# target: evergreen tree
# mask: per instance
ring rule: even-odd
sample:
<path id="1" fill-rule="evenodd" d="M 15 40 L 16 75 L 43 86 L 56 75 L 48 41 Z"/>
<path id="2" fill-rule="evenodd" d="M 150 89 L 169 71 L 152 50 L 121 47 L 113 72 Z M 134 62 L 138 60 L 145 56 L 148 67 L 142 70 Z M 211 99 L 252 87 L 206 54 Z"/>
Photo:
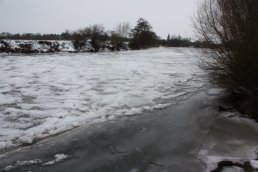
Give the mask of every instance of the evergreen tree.
<path id="1" fill-rule="evenodd" d="M 140 49 L 152 47 L 156 45 L 157 45 L 158 41 L 157 42 L 158 38 L 157 35 L 152 31 L 152 27 L 146 19 L 140 18 L 137 22 L 137 24 L 134 29 L 132 29 L 131 33 L 132 31 L 133 40 L 131 44 L 130 44 L 132 49 Z"/>

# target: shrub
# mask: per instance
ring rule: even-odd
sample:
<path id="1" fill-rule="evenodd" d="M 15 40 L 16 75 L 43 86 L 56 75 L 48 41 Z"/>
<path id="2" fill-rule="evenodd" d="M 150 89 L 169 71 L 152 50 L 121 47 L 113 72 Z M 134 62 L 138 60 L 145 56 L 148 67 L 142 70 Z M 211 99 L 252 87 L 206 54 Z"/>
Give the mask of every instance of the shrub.
<path id="1" fill-rule="evenodd" d="M 251 117 L 258 119 L 258 0 L 204 0 L 202 2 L 195 20 L 195 29 L 201 41 L 206 43 L 208 50 L 204 51 L 204 57 L 202 63 L 202 67 L 209 72 L 212 80 L 226 89 L 236 92 L 239 102 L 238 107 L 240 111 L 247 114 Z"/>
<path id="2" fill-rule="evenodd" d="M 86 42 L 81 40 L 75 40 L 73 41 L 73 45 L 75 49 L 76 51 L 77 49 L 77 51 L 82 49 L 82 46 L 83 48 L 86 44 Z"/>
<path id="3" fill-rule="evenodd" d="M 34 51 L 32 49 L 32 44 L 28 44 L 24 43 L 25 44 L 19 44 L 20 48 L 19 52 L 20 50 L 20 53 L 34 53 Z"/>
<path id="4" fill-rule="evenodd" d="M 53 44 L 49 41 L 38 41 L 38 44 L 45 45 L 43 44 L 50 46 Z"/>
<path id="5" fill-rule="evenodd" d="M 0 40 L 0 44 L 3 46 L 0 46 L 0 52 L 6 52 L 6 53 L 10 52 L 11 48 L 9 44 L 7 42 Z"/>

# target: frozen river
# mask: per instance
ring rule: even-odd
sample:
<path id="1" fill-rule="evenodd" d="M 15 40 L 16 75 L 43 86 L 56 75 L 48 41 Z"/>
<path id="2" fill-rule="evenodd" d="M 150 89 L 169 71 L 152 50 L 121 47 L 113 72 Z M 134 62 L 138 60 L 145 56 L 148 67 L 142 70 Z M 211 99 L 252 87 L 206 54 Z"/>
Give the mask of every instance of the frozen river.
<path id="1" fill-rule="evenodd" d="M 197 66 L 198 60 L 195 53 L 192 49 L 176 48 L 158 48 L 149 50 L 112 53 L 86 54 L 60 54 L 38 55 L 0 55 L 0 149 L 6 148 L 19 145 L 32 143 L 41 138 L 63 132 L 89 123 L 113 119 L 119 116 L 129 116 L 166 107 L 175 103 L 178 97 L 187 98 L 188 94 L 198 91 L 203 85 L 203 73 Z"/>
<path id="2" fill-rule="evenodd" d="M 82 172 L 86 171 L 103 172 L 121 171 L 126 172 L 168 172 L 172 171 L 191 172 L 209 172 L 216 168 L 217 163 L 222 160 L 234 160 L 241 163 L 256 159 L 258 154 L 258 138 L 253 136 L 258 135 L 258 128 L 257 123 L 239 116 L 237 112 L 217 112 L 218 99 L 224 92 L 220 89 L 214 88 L 208 83 L 204 73 L 198 67 L 198 58 L 196 50 L 184 48 L 157 48 L 148 50 L 111 53 L 85 54 L 67 54 L 23 55 L 0 55 L 0 171 L 20 172 L 24 171 L 43 172 L 60 172 L 67 171 Z M 223 172 L 229 171 L 244 172 L 237 168 L 223 170 Z M 257 165 L 258 161 L 252 161 Z M 222 106 L 226 104 L 219 102 Z"/>

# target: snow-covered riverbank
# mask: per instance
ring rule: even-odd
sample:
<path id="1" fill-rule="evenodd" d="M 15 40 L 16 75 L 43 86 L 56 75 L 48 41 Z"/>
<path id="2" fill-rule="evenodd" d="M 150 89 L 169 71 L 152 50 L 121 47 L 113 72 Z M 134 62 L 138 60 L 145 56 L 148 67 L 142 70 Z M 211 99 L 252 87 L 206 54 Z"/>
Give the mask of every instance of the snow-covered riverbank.
<path id="1" fill-rule="evenodd" d="M 84 45 L 78 48 L 76 48 L 73 41 L 55 40 L 57 41 L 47 40 L 0 40 L 0 53 L 28 53 L 26 54 L 35 53 L 51 53 L 68 52 L 72 53 L 77 52 L 97 52 L 118 51 L 129 50 L 128 44 L 126 43 L 117 43 L 105 42 L 99 43 L 97 51 L 93 46 L 90 40 L 86 41 L 82 41 Z"/>
<path id="2" fill-rule="evenodd" d="M 5 149 L 14 146 L 25 144 L 30 144 L 44 137 L 60 133 L 83 125 L 87 123 L 109 120 L 121 116 L 133 115 L 166 107 L 174 103 L 175 98 L 179 96 L 187 96 L 188 93 L 192 93 L 202 88 L 204 81 L 203 72 L 196 66 L 197 60 L 192 49 L 178 48 L 162 48 L 139 51 L 132 51 L 116 53 L 84 54 L 18 56 L 1 56 L 0 59 L 0 127 L 0 149 Z"/>

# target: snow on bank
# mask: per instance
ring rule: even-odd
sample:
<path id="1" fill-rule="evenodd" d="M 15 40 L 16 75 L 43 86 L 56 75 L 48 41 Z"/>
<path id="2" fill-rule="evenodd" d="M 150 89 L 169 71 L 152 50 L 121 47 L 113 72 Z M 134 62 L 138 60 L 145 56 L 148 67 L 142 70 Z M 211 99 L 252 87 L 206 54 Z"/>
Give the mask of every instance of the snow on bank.
<path id="1" fill-rule="evenodd" d="M 55 157 L 55 159 L 44 163 L 43 165 L 52 165 L 59 162 L 63 161 L 69 158 L 69 156 L 64 154 L 56 154 Z"/>
<path id="2" fill-rule="evenodd" d="M 61 162 L 69 158 L 70 158 L 70 156 L 63 154 L 56 154 L 54 157 L 54 159 L 50 161 L 44 161 L 40 159 L 30 160 L 21 161 L 17 161 L 15 164 L 9 165 L 4 168 L 4 171 L 9 171 L 20 168 L 23 166 L 29 166 L 35 164 L 40 164 L 42 166 L 46 166 L 53 165 L 57 163 Z"/>
<path id="3" fill-rule="evenodd" d="M 30 40 L 4 40 L 4 41 L 12 50 L 19 49 L 25 49 L 21 47 L 23 47 L 27 45 L 31 45 L 31 51 L 42 52 L 42 53 L 47 52 L 48 52 L 55 47 L 59 49 L 61 53 L 62 52 L 74 52 L 76 51 L 73 45 L 72 41 L 56 40 L 54 41 L 50 40 L 46 41 Z M 85 47 L 85 51 L 87 50 L 91 50 L 92 48 L 91 44 L 87 42 L 87 44 Z M 0 42 L 0 48 L 5 46 L 4 44 Z"/>
<path id="4" fill-rule="evenodd" d="M 251 160 L 250 163 L 253 168 L 257 170 L 258 170 L 258 160 Z"/>
<path id="5" fill-rule="evenodd" d="M 199 154 L 200 159 L 206 164 L 205 171 L 206 172 L 211 172 L 211 171 L 216 169 L 219 162 L 224 161 L 232 161 L 237 162 L 244 163 L 244 161 L 249 161 L 252 157 L 247 158 L 245 157 L 234 157 L 219 155 L 209 155 L 207 151 L 202 150 Z M 236 171 L 240 171 L 242 172 L 243 170 L 238 168 L 232 167 L 227 169 L 226 169 L 222 172 L 226 171 L 230 171 L 234 170 L 234 172 Z"/>
<path id="6" fill-rule="evenodd" d="M 145 111 L 167 107 L 179 96 L 187 98 L 187 94 L 197 91 L 203 86 L 203 74 L 196 64 L 196 58 L 191 49 L 175 48 L 168 49 L 163 48 L 140 51 L 132 51 L 116 53 L 82 54 L 50 55 L 20 56 L 0 56 L 0 149 L 6 148 L 17 145 L 34 143 L 40 138 L 66 131 L 90 122 L 95 122 L 113 119 L 118 116 L 123 116 L 139 114 Z"/>
<path id="7" fill-rule="evenodd" d="M 214 123 L 215 126 L 212 126 L 206 138 L 204 138 L 202 148 L 199 153 L 199 157 L 205 164 L 205 171 L 209 172 L 217 168 L 218 163 L 222 161 L 229 161 L 238 162 L 242 164 L 248 161 L 255 170 L 258 166 L 258 161 L 254 160 L 258 158 L 258 138 L 256 137 L 258 133 L 258 127 L 257 123 L 253 120 L 242 116 L 237 112 L 223 112 L 218 115 L 217 119 Z M 243 169 L 234 167 L 232 168 L 228 168 L 223 171 L 243 171 Z"/>
<path id="8" fill-rule="evenodd" d="M 95 51 L 101 52 L 122 51 L 130 50 L 128 42 L 120 43 L 116 43 L 109 41 L 105 41 L 98 44 L 98 48 L 94 47 L 91 41 L 92 40 L 86 40 L 82 42 L 85 44 L 78 47 L 73 41 L 55 40 L 0 40 L 0 53 L 47 53 L 68 52 L 97 52 Z"/>
<path id="9" fill-rule="evenodd" d="M 35 159 L 35 160 L 18 161 L 14 164 L 13 165 L 9 165 L 4 168 L 4 171 L 10 171 L 22 166 L 24 166 L 36 164 L 41 164 L 42 162 L 43 161 L 39 159 Z"/>
<path id="10" fill-rule="evenodd" d="M 216 96 L 220 94 L 224 91 L 224 89 L 218 88 L 212 88 L 208 90 L 207 93 L 208 95 L 212 96 Z"/>

